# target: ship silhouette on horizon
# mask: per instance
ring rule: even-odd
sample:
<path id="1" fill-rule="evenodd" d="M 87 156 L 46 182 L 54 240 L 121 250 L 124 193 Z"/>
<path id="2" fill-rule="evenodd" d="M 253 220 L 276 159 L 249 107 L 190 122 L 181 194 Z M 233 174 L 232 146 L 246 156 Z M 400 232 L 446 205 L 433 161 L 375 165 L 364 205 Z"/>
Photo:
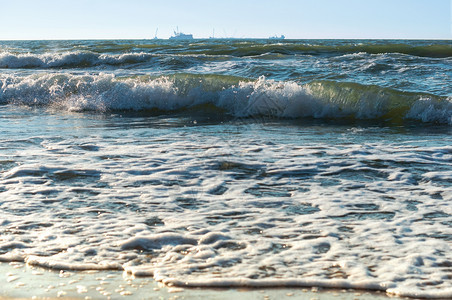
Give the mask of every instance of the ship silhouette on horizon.
<path id="1" fill-rule="evenodd" d="M 191 34 L 185 34 L 179 31 L 178 26 L 177 28 L 174 32 L 174 36 L 172 36 L 168 39 L 179 39 L 188 40 L 193 39 L 193 35 Z"/>

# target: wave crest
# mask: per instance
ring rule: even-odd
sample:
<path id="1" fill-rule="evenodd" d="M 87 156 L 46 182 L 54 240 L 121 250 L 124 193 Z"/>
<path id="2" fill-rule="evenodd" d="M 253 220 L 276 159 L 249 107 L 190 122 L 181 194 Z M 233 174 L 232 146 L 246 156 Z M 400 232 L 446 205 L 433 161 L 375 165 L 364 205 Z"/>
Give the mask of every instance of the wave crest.
<path id="1" fill-rule="evenodd" d="M 151 63 L 155 60 L 162 59 L 165 65 L 165 58 L 172 57 L 202 57 L 207 60 L 216 57 L 224 56 L 231 57 L 264 57 L 268 59 L 278 59 L 285 55 L 335 56 L 365 54 L 379 54 L 396 53 L 419 57 L 442 58 L 446 59 L 452 57 L 452 46 L 448 43 L 441 41 L 432 44 L 394 43 L 379 44 L 374 42 L 354 43 L 335 42 L 331 43 L 320 42 L 311 44 L 303 41 L 289 41 L 282 43 L 268 43 L 264 40 L 260 41 L 253 41 L 245 40 L 240 42 L 226 41 L 204 43 L 182 44 L 161 41 L 156 44 L 137 44 L 132 42 L 123 44 L 88 44 L 84 50 L 69 50 L 65 52 L 51 52 L 44 48 L 45 53 L 19 53 L 6 49 L 0 52 L 0 69 L 11 68 L 48 69 L 55 68 L 82 68 L 102 66 L 106 67 L 145 63 Z M 65 47 L 77 47 L 76 43 Z"/>
<path id="2" fill-rule="evenodd" d="M 46 69 L 55 68 L 82 68 L 100 66 L 115 66 L 127 64 L 134 64 L 150 61 L 155 55 L 141 52 L 139 53 L 111 54 L 100 54 L 89 52 L 74 51 L 76 52 L 55 53 L 37 54 L 16 54 L 8 52 L 0 53 L 0 69 L 17 68 L 42 68 Z"/>
<path id="3" fill-rule="evenodd" d="M 377 86 L 367 86 L 354 83 L 327 81 L 317 81 L 306 84 L 301 84 L 294 82 L 279 82 L 261 77 L 256 80 L 230 76 L 182 74 L 158 77 L 145 76 L 119 77 L 110 74 L 88 75 L 56 74 L 37 74 L 23 77 L 11 75 L 1 75 L 0 80 L 0 103 L 31 106 L 41 106 L 79 112 L 86 111 L 104 112 L 122 110 L 151 110 L 172 111 L 196 107 L 205 104 L 212 105 L 235 117 L 247 117 L 259 115 L 288 118 L 301 118 L 305 117 L 326 118 L 377 119 L 399 121 L 405 118 L 444 124 L 452 124 L 452 99 L 433 95 L 403 92 Z"/>

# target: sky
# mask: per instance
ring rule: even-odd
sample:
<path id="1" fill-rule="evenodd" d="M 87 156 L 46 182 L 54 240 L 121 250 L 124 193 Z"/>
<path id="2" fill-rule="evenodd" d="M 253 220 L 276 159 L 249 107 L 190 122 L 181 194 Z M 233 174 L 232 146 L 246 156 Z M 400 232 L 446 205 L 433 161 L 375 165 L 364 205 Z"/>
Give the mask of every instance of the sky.
<path id="1" fill-rule="evenodd" d="M 0 0 L 0 40 L 43 39 L 147 39 L 152 38 L 157 34 L 157 38 L 169 38 L 177 27 L 181 32 L 193 34 L 195 38 L 206 38 L 213 35 L 219 38 L 266 38 L 277 35 L 283 35 L 291 39 L 362 38 L 377 39 L 452 39 L 452 0 L 264 0 L 157 0 Z"/>

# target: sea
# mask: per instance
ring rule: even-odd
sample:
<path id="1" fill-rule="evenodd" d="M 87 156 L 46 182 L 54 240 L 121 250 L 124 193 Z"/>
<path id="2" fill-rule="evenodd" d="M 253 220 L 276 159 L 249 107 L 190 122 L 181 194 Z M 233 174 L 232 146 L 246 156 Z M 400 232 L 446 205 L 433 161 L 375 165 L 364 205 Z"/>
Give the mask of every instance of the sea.
<path id="1" fill-rule="evenodd" d="M 209 288 L 315 287 L 381 291 L 388 294 L 416 298 L 452 298 L 452 46 L 450 40 L 308 40 L 206 39 L 202 40 L 116 40 L 0 41 L 0 262 L 19 262 L 54 270 L 118 270 L 134 276 L 147 276 L 167 286 Z"/>

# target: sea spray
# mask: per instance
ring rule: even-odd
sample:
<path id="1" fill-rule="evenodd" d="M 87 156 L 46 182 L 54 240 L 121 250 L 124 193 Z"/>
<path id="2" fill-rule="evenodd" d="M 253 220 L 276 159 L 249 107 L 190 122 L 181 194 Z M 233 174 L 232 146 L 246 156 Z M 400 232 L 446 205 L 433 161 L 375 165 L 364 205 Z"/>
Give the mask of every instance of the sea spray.
<path id="1" fill-rule="evenodd" d="M 144 76 L 118 77 L 111 74 L 81 75 L 47 73 L 25 76 L 1 75 L 0 103 L 16 105 L 40 106 L 70 111 L 91 111 L 103 113 L 108 111 L 129 110 L 139 111 L 144 110 L 176 111 L 206 104 L 211 104 L 233 116 L 242 117 L 261 115 L 284 118 L 301 118 L 305 117 L 399 120 L 407 118 L 420 120 L 424 122 L 451 124 L 452 106 L 450 97 L 440 97 L 423 93 L 404 92 L 377 86 L 367 86 L 355 83 L 327 81 L 316 81 L 306 84 L 269 80 L 264 77 L 254 80 L 230 76 L 214 75 L 181 74 L 160 77 Z"/>

